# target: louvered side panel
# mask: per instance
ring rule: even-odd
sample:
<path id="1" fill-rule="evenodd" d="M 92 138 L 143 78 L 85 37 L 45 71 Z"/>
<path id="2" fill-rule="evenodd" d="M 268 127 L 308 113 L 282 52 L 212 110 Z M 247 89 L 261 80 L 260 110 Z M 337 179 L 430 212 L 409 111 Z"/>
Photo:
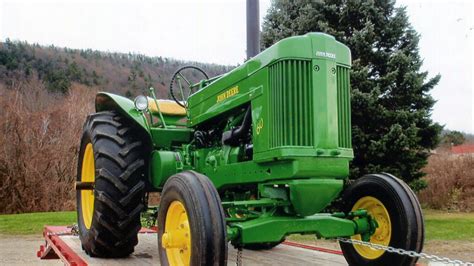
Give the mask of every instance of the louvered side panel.
<path id="1" fill-rule="evenodd" d="M 351 121 L 350 112 L 351 114 L 350 105 L 350 88 L 349 69 L 341 66 L 337 66 L 337 90 L 338 112 L 338 131 L 339 147 L 344 148 L 352 148 L 351 137 Z"/>
<path id="2" fill-rule="evenodd" d="M 276 63 L 269 67 L 269 92 L 272 129 L 269 140 L 270 148 L 286 146 L 313 146 L 314 142 L 312 133 L 314 113 L 312 98 L 311 67 L 310 61 L 300 60 L 284 60 Z"/>

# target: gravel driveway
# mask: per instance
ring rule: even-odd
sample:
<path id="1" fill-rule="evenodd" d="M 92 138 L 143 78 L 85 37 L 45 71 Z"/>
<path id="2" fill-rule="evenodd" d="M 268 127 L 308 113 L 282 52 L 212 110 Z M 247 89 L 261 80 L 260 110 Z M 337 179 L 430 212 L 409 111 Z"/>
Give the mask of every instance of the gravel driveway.
<path id="1" fill-rule="evenodd" d="M 40 245 L 44 243 L 44 238 L 41 236 L 20 236 L 4 235 L 0 235 L 0 265 L 23 265 L 21 266 L 30 265 L 64 265 L 58 260 L 41 260 L 36 257 L 36 251 L 38 250 Z"/>

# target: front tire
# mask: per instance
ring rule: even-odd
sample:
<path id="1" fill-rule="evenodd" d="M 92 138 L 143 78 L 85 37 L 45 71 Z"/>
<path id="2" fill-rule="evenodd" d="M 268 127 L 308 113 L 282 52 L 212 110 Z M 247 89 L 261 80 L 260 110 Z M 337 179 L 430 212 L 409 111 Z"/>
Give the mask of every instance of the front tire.
<path id="1" fill-rule="evenodd" d="M 158 246 L 161 265 L 227 265 L 227 253 L 226 226 L 224 213 L 219 196 L 215 187 L 207 177 L 194 171 L 186 171 L 176 174 L 168 179 L 163 189 L 158 215 Z"/>
<path id="2" fill-rule="evenodd" d="M 343 194 L 344 212 L 354 211 L 358 209 L 366 209 L 371 216 L 376 220 L 379 226 L 371 237 L 369 242 L 381 245 L 394 247 L 412 251 L 421 252 L 424 240 L 424 227 L 421 209 L 418 201 L 416 197 L 409 187 L 401 180 L 389 174 L 371 174 L 363 177 L 354 182 Z M 340 242 L 341 249 L 349 265 L 415 265 L 418 258 L 414 258 L 400 255 L 359 245 L 354 245 L 347 243 Z M 361 240 L 360 234 L 352 237 L 354 239 Z"/>
<path id="3" fill-rule="evenodd" d="M 113 112 L 100 112 L 89 116 L 84 126 L 79 155 L 77 181 L 94 182 L 94 190 L 77 190 L 77 207 L 79 234 L 83 249 L 91 256 L 102 257 L 126 257 L 134 251 L 134 247 L 138 242 L 137 234 L 141 227 L 140 214 L 144 207 L 142 201 L 145 191 L 145 161 L 147 148 L 138 131 L 131 127 L 130 122 L 117 113 Z"/>

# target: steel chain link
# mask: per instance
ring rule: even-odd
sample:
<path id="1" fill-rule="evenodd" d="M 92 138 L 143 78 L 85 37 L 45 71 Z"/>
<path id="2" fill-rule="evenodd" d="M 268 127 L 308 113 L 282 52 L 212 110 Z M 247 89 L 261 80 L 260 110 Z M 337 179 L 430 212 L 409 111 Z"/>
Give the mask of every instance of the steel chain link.
<path id="1" fill-rule="evenodd" d="M 435 262 L 442 262 L 440 263 L 459 265 L 474 266 L 474 263 L 470 262 L 464 262 L 460 260 L 452 259 L 445 257 L 440 257 L 436 255 L 431 255 L 423 252 L 419 253 L 414 251 L 408 251 L 400 248 L 396 248 L 368 242 L 363 241 L 354 239 L 341 238 L 337 238 L 337 240 L 344 243 L 360 245 L 368 247 L 379 250 L 383 250 L 392 253 L 394 253 L 411 257 L 423 258 Z"/>
<path id="2" fill-rule="evenodd" d="M 71 226 L 66 227 L 71 229 L 69 230 L 54 232 L 48 232 L 47 234 L 50 236 L 57 236 L 70 235 L 77 236 L 79 233 L 78 225 L 76 224 L 74 224 Z"/>
<path id="3" fill-rule="evenodd" d="M 71 234 L 75 236 L 78 236 L 79 234 L 79 228 L 77 224 L 73 224 L 71 227 Z"/>
<path id="4" fill-rule="evenodd" d="M 242 266 L 242 247 L 238 247 L 237 251 L 236 264 L 238 266 Z"/>

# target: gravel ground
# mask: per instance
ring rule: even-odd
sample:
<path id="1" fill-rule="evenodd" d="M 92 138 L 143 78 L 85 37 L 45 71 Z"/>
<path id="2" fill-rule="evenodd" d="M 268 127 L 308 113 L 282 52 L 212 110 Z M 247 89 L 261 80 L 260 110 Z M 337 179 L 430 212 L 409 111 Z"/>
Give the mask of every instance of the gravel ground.
<path id="1" fill-rule="evenodd" d="M 466 241 L 456 240 L 446 241 L 433 240 L 425 242 L 424 252 L 430 254 L 437 255 L 441 257 L 449 257 L 449 258 L 462 260 L 466 262 L 474 262 L 474 242 L 470 241 Z"/>
<path id="2" fill-rule="evenodd" d="M 0 235 L 0 265 L 64 265 L 58 260 L 41 260 L 36 257 L 36 251 L 38 251 L 40 245 L 44 243 L 44 239 L 40 236 L 24 236 Z"/>

